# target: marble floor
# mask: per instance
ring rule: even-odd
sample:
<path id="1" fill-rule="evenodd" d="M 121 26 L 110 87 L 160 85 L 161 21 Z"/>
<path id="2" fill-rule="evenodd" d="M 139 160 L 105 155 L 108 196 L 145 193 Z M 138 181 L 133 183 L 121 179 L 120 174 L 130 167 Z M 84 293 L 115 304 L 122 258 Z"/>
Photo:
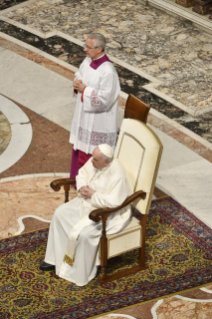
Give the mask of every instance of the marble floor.
<path id="1" fill-rule="evenodd" d="M 11 138 L 11 131 L 10 124 L 5 116 L 1 111 L 0 113 L 0 130 L 1 134 L 0 141 L 0 155 L 4 152 L 10 142 Z"/>
<path id="2" fill-rule="evenodd" d="M 71 147 L 68 142 L 69 132 L 75 104 L 72 98 L 72 83 L 74 74 L 83 58 L 81 47 L 88 32 L 96 30 L 105 34 L 108 40 L 108 52 L 118 71 L 122 88 L 119 101 L 119 123 L 121 124 L 125 102 L 128 94 L 133 93 L 152 106 L 147 122 L 165 145 L 156 185 L 155 197 L 170 195 L 206 224 L 212 228 L 211 208 L 212 204 L 211 188 L 212 184 L 212 147 L 211 110 L 212 56 L 211 37 L 185 21 L 179 20 L 155 8 L 139 4 L 134 1 L 105 1 L 103 5 L 99 0 L 66 2 L 62 0 L 51 0 L 41 1 L 31 0 L 17 2 L 7 1 L 0 4 L 0 160 L 0 237 L 3 238 L 48 226 L 55 209 L 64 200 L 62 191 L 55 193 L 49 188 L 49 182 L 56 178 L 68 176 L 71 152 Z M 107 319 L 111 317 L 119 319 L 134 318 L 141 319 L 212 318 L 212 285 L 159 300 L 120 310 L 115 314 L 109 314 L 98 318 Z M 71 189 L 71 199 L 76 195 L 75 190 Z M 83 7 L 84 17 L 79 15 Z"/>

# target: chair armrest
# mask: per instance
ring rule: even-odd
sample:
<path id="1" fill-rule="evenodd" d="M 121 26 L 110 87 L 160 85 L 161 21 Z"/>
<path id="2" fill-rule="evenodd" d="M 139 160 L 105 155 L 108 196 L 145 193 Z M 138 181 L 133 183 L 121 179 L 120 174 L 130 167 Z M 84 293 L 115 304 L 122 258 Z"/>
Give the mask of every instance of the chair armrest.
<path id="1" fill-rule="evenodd" d="M 132 202 L 139 198 L 145 199 L 146 195 L 146 193 L 142 191 L 137 191 L 126 199 L 122 204 L 114 208 L 110 208 L 108 207 L 96 209 L 92 211 L 89 215 L 89 218 L 94 221 L 98 223 L 101 219 L 101 217 L 106 215 L 106 216 L 123 208 L 128 205 Z"/>
<path id="2" fill-rule="evenodd" d="M 64 187 L 66 186 L 70 186 L 68 185 L 74 184 L 76 183 L 76 179 L 74 178 L 65 178 L 63 179 L 59 179 L 55 180 L 50 183 L 51 188 L 55 191 L 59 191 L 63 185 Z"/>

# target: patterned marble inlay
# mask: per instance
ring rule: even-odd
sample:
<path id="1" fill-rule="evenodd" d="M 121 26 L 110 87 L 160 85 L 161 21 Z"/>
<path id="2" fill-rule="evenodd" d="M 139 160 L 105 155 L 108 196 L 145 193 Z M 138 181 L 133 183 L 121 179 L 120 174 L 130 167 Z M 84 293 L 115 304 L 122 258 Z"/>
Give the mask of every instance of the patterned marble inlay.
<path id="1" fill-rule="evenodd" d="M 11 7 L 15 6 L 19 4 L 28 1 L 26 0 L 1 0 L 0 3 L 0 10 L 4 10 Z"/>
<path id="2" fill-rule="evenodd" d="M 169 15 L 162 11 L 152 7 L 141 5 L 141 1 L 137 2 L 132 0 L 119 0 L 114 1 L 106 0 L 103 2 L 93 0 L 91 1 L 71 1 L 62 0 L 54 2 L 38 1 L 23 8 L 6 13 L 5 16 L 20 23 L 28 26 L 33 29 L 45 32 L 56 30 L 66 33 L 79 40 L 84 41 L 87 34 L 94 31 L 98 31 L 104 34 L 107 38 L 109 42 L 108 47 L 108 52 L 123 61 L 125 61 L 138 68 L 143 70 L 164 82 L 161 86 L 160 90 L 165 93 L 194 110 L 199 110 L 206 109 L 212 106 L 211 89 L 212 82 L 211 77 L 212 72 L 211 63 L 212 52 L 211 37 L 197 29 L 189 22 Z"/>
<path id="3" fill-rule="evenodd" d="M 79 67 L 86 55 L 82 47 L 65 39 L 58 36 L 53 36 L 49 38 L 45 39 L 29 32 L 7 23 L 3 21 L 0 21 L 0 31 L 24 42 L 55 57 L 76 67 Z M 150 82 L 141 76 L 117 64 L 115 64 L 116 69 L 119 74 L 122 88 L 122 92 L 123 91 L 129 94 L 131 93 L 135 94 L 141 90 L 145 90 L 143 91 L 146 92 L 146 90 L 142 89 L 142 86 Z"/>
<path id="4" fill-rule="evenodd" d="M 19 226 L 17 222 L 18 218 L 25 215 L 32 215 L 40 217 L 48 220 L 52 220 L 51 219 L 55 210 L 58 206 L 64 202 L 64 191 L 55 192 L 49 187 L 50 182 L 61 177 L 43 177 L 29 178 L 11 181 L 0 183 L 0 199 L 1 197 L 0 206 L 0 237 L 5 237 L 13 235 L 19 230 Z M 76 197 L 76 191 L 73 189 L 71 189 L 70 198 Z"/>
<path id="5" fill-rule="evenodd" d="M 143 86 L 150 82 L 140 75 L 136 74 L 120 65 L 114 63 L 115 66 L 119 75 L 122 90 L 128 94 L 133 94 L 135 95 L 153 108 L 172 119 L 209 141 L 212 142 L 212 121 L 210 120 L 212 117 L 212 112 L 196 117 L 189 115 L 184 111 L 163 99 L 145 89 Z M 78 67 L 85 56 L 82 47 L 65 39 L 58 36 L 53 36 L 47 39 L 42 38 L 29 32 L 7 23 L 3 21 L 0 21 L 0 31 L 5 33 L 39 49 L 40 50 L 52 55 L 63 61 Z M 32 54 L 32 59 L 39 59 Z M 1 45 L 5 45 L 4 41 L 1 41 Z"/>
<path id="6" fill-rule="evenodd" d="M 8 145 L 11 139 L 11 130 L 10 125 L 7 119 L 1 111 L 0 112 L 0 155 L 4 152 Z"/>
<path id="7" fill-rule="evenodd" d="M 211 319 L 212 317 L 212 302 L 204 302 L 198 303 L 185 300 L 179 299 L 176 297 L 172 297 L 170 298 L 166 298 L 164 299 L 162 304 L 158 306 L 156 310 L 157 318 L 160 319 L 177 319 L 175 318 L 184 319 L 193 319 L 191 318 L 200 319 Z"/>
<path id="8" fill-rule="evenodd" d="M 145 84 L 149 82 L 141 76 L 136 74 L 117 64 L 115 64 L 120 79 L 122 90 L 128 94 L 132 93 L 149 105 L 172 119 L 177 120 L 183 125 L 201 136 L 207 135 L 209 142 L 212 134 L 211 126 L 208 121 L 207 127 L 202 123 L 203 128 L 199 129 L 199 121 L 191 116 L 187 116 L 186 112 L 174 106 L 170 103 L 149 92 L 142 87 Z M 35 47 L 77 67 L 79 66 L 85 56 L 80 46 L 58 36 L 54 36 L 50 38 L 46 39 L 36 36 L 27 31 L 21 29 L 0 20 L 0 31 L 4 31 L 6 33 L 15 37 L 24 42 L 34 46 Z"/>

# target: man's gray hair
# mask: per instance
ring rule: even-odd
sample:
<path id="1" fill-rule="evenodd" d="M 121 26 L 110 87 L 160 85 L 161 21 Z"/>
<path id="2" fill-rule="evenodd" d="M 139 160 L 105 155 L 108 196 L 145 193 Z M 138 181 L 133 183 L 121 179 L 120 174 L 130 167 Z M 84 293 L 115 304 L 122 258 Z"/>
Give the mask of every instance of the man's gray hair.
<path id="1" fill-rule="evenodd" d="M 96 49 L 98 47 L 102 47 L 102 51 L 105 51 L 106 44 L 106 40 L 104 36 L 105 35 L 103 35 L 99 33 L 92 33 L 86 38 L 91 39 L 95 39 L 95 45 Z"/>

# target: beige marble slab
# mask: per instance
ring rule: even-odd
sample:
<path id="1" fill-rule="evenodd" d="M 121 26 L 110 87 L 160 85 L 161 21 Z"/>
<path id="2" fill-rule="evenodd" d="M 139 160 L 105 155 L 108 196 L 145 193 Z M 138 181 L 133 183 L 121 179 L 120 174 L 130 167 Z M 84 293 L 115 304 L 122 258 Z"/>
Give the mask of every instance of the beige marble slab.
<path id="1" fill-rule="evenodd" d="M 49 185 L 52 180 L 63 177 L 47 176 L 49 177 L 38 177 L 26 178 L 18 179 L 10 181 L 5 181 L 1 180 L 0 187 L 0 237 L 3 238 L 14 235 L 18 232 L 19 229 L 18 218 L 22 216 L 29 215 L 33 215 L 35 218 L 36 216 L 50 221 L 56 208 L 64 202 L 64 191 L 55 192 L 51 189 Z M 70 193 L 70 198 L 76 197 L 76 192 L 73 188 Z"/>
<path id="2" fill-rule="evenodd" d="M 212 302 L 210 301 L 202 300 L 198 302 L 180 299 L 177 297 L 169 297 L 171 298 L 166 298 L 161 301 L 161 300 L 157 303 L 155 308 L 156 308 L 153 318 L 162 319 L 177 319 L 175 318 L 184 319 L 193 319 L 191 318 L 200 319 L 211 319 L 212 317 Z"/>
<path id="3" fill-rule="evenodd" d="M 2 76 L 0 78 L 0 93 L 11 98 L 12 99 L 41 115 L 42 115 L 49 111 L 66 106 L 71 105 L 72 95 L 73 90 L 72 86 L 72 82 L 59 75 L 16 54 L 8 50 L 4 50 L 0 52 L 0 71 Z"/>

